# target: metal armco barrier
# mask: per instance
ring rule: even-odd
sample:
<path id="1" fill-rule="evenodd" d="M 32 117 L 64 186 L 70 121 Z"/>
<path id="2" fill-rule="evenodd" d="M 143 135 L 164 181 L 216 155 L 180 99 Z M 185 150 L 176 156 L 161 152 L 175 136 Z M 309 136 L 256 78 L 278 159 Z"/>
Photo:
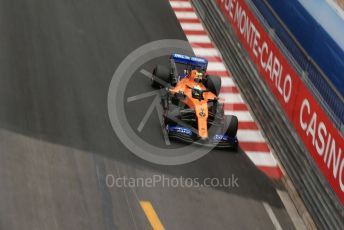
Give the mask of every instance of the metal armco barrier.
<path id="1" fill-rule="evenodd" d="M 218 4 L 222 2 L 240 2 L 246 7 L 245 18 L 250 11 L 250 17 L 254 16 L 256 21 L 259 22 L 258 17 L 259 12 L 255 10 L 250 1 L 237 1 L 193 0 L 193 3 L 207 28 L 212 38 L 219 48 L 225 62 L 233 73 L 234 77 L 268 139 L 279 158 L 286 172 L 291 179 L 308 210 L 318 227 L 322 229 L 344 229 L 344 210 L 341 200 L 340 186 L 331 178 L 331 174 L 338 171 L 335 165 L 330 165 L 330 170 L 325 171 L 327 164 L 320 165 L 325 158 L 316 158 L 321 156 L 309 149 L 314 142 L 307 134 L 301 134 L 308 130 L 313 131 L 308 127 L 304 128 L 306 117 L 314 121 L 308 123 L 317 123 L 312 118 L 310 106 L 317 105 L 317 103 L 310 94 L 308 89 L 302 86 L 300 78 L 294 69 L 288 69 L 291 81 L 298 86 L 296 94 L 288 94 L 288 80 L 284 80 L 285 89 L 280 93 L 278 86 L 274 90 L 275 82 L 271 82 L 261 74 L 262 69 L 254 58 L 255 52 L 245 43 L 243 38 L 254 45 L 254 40 L 238 36 L 238 29 L 231 25 L 230 21 L 225 17 Z M 322 119 L 330 127 L 330 121 L 324 115 L 322 111 L 317 108 L 315 116 Z M 290 59 L 287 64 L 280 61 L 287 70 L 289 63 L 296 64 Z M 339 136 L 337 147 L 342 145 L 343 138 Z M 335 160 L 339 161 L 342 156 L 340 152 Z M 288 104 L 293 98 L 295 96 L 295 102 Z M 332 126 L 328 131 L 335 133 Z M 305 116 L 295 116 L 301 114 L 306 111 Z M 268 27 L 263 30 L 271 33 Z M 333 177 L 339 181 L 343 178 Z M 275 54 L 281 51 L 274 50 Z"/>

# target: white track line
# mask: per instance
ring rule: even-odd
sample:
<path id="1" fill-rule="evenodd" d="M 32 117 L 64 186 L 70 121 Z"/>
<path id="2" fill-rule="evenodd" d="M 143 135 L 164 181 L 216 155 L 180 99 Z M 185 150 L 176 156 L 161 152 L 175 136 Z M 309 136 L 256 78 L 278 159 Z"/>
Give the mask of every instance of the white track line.
<path id="1" fill-rule="evenodd" d="M 276 189 L 276 190 L 290 217 L 293 223 L 295 228 L 298 230 L 305 230 L 307 229 L 296 208 L 289 195 L 286 191 L 281 191 L 283 190 Z"/>
<path id="2" fill-rule="evenodd" d="M 282 230 L 282 228 L 272 209 L 268 203 L 264 202 L 262 202 L 264 207 L 270 218 L 276 230 Z"/>

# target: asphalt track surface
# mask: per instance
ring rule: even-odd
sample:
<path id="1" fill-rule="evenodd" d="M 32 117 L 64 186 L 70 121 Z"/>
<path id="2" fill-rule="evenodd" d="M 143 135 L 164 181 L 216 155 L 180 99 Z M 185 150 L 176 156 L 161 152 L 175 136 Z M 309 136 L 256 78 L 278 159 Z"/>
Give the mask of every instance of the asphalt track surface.
<path id="1" fill-rule="evenodd" d="M 0 229 L 51 229 L 151 229 L 150 225 L 138 201 L 145 200 L 151 202 L 165 229 L 274 229 L 273 223 L 264 207 L 263 203 L 269 204 L 283 229 L 292 229 L 293 225 L 273 185 L 266 176 L 256 169 L 243 152 L 234 153 L 215 150 L 198 161 L 183 166 L 161 166 L 148 163 L 134 156 L 117 138 L 110 124 L 107 109 L 107 94 L 112 75 L 122 60 L 135 49 L 149 42 L 162 39 L 186 39 L 167 0 L 100 0 L 96 1 L 38 0 L 33 1 L 17 0 L 0 0 Z M 170 188 L 158 186 L 153 188 L 142 187 L 130 188 L 107 187 L 104 178 L 109 174 L 119 177 L 151 177 L 155 175 L 164 175 L 170 178 L 182 177 L 199 178 L 213 177 L 218 178 L 229 177 L 233 174 L 238 178 L 239 188 Z M 149 140 L 160 144 L 163 140 L 159 130 L 151 129 Z M 128 119 L 137 119 L 138 113 L 128 113 Z M 136 95 L 135 87 L 131 87 L 128 94 Z M 142 101 L 141 106 L 148 107 L 150 101 Z M 148 124 L 158 122 L 153 115 Z M 149 82 L 140 89 L 149 90 Z"/>

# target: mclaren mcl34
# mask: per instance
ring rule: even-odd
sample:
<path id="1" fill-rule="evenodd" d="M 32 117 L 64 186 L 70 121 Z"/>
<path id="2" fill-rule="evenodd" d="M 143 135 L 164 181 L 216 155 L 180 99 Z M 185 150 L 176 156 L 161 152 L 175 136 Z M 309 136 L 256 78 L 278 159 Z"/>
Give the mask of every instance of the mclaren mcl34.
<path id="1" fill-rule="evenodd" d="M 238 117 L 231 115 L 226 115 L 224 111 L 224 106 L 219 97 L 221 86 L 221 77 L 209 75 L 207 73 L 208 60 L 197 57 L 190 57 L 186 55 L 178 54 L 171 54 L 169 66 L 158 65 L 154 68 L 151 79 L 151 83 L 154 88 L 160 88 L 161 92 L 161 102 L 163 109 L 163 129 L 169 137 L 171 139 L 208 146 L 222 148 L 230 148 L 236 150 L 238 146 L 237 132 L 238 128 Z"/>

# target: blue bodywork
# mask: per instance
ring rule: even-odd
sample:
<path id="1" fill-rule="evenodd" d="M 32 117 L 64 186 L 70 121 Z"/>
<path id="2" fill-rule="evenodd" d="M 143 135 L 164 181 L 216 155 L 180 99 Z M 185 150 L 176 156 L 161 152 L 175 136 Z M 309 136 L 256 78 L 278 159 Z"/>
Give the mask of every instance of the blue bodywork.
<path id="1" fill-rule="evenodd" d="M 196 57 L 192 57 L 185 55 L 181 54 L 177 54 L 175 53 L 171 55 L 171 59 L 172 59 L 177 63 L 179 63 L 192 66 L 193 67 L 197 67 L 205 71 L 207 68 L 208 64 L 208 60 L 204 59 L 205 58 Z"/>
<path id="2" fill-rule="evenodd" d="M 225 135 L 218 134 L 214 135 L 213 140 L 218 141 L 228 141 L 230 139 L 229 136 Z"/>
<path id="3" fill-rule="evenodd" d="M 182 126 L 174 125 L 168 125 L 167 124 L 166 129 L 169 134 L 173 133 L 177 133 L 185 135 L 191 138 L 196 137 L 198 136 L 194 134 L 191 129 Z M 231 137 L 227 135 L 221 134 L 216 134 L 211 138 L 210 138 L 208 143 L 211 144 L 223 143 L 225 142 L 230 144 L 231 145 L 235 145 L 238 141 L 237 137 Z"/>
<path id="4" fill-rule="evenodd" d="M 217 134 L 213 136 L 213 141 L 218 142 L 222 141 L 223 142 L 228 142 L 232 144 L 236 143 L 238 141 L 237 137 L 231 137 L 227 135 Z"/>
<path id="5" fill-rule="evenodd" d="M 170 132 L 175 132 L 187 135 L 190 137 L 194 134 L 192 133 L 191 129 L 180 126 L 167 126 L 167 131 Z"/>

